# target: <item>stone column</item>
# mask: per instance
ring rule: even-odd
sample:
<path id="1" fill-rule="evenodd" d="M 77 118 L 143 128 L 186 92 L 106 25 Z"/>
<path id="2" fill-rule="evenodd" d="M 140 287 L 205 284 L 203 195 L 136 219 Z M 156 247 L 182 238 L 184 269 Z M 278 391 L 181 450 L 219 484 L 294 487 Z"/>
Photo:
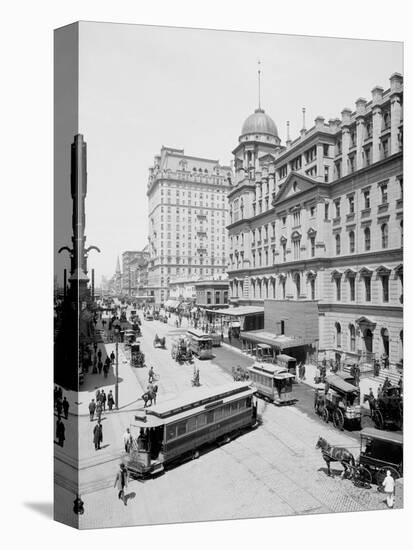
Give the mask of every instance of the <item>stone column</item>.
<path id="1" fill-rule="evenodd" d="M 372 135 L 372 164 L 380 160 L 380 139 L 382 128 L 382 113 L 381 104 L 383 92 L 383 88 L 376 86 L 372 91 L 372 102 L 373 106 L 372 111 L 373 128 Z"/>
<path id="2" fill-rule="evenodd" d="M 401 95 L 403 87 L 403 79 L 402 75 L 398 73 L 394 73 L 390 78 L 391 102 L 391 141 L 390 154 L 396 154 L 400 149 L 398 137 L 399 133 L 399 127 L 402 118 Z"/>
<path id="3" fill-rule="evenodd" d="M 364 118 L 366 110 L 366 105 L 367 101 L 363 98 L 359 98 L 356 102 L 356 164 L 355 169 L 357 170 L 363 168 L 363 146 L 365 134 L 365 120 Z"/>
<path id="4" fill-rule="evenodd" d="M 348 175 L 348 156 L 350 145 L 350 132 L 349 127 L 351 119 L 351 109 L 346 108 L 341 112 L 342 118 L 342 176 Z"/>

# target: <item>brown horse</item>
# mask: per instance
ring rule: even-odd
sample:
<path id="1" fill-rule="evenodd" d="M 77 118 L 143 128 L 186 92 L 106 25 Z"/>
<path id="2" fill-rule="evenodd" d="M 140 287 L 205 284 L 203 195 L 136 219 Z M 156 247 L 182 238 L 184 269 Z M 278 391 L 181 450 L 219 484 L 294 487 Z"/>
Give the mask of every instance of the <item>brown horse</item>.
<path id="1" fill-rule="evenodd" d="M 331 446 L 324 438 L 320 437 L 319 438 L 315 447 L 321 449 L 323 458 L 327 465 L 328 475 L 331 476 L 331 472 L 330 465 L 331 462 L 340 462 L 344 469 L 341 475 L 341 479 L 348 473 L 350 473 L 355 466 L 355 460 L 353 455 L 346 448 L 340 447 Z"/>

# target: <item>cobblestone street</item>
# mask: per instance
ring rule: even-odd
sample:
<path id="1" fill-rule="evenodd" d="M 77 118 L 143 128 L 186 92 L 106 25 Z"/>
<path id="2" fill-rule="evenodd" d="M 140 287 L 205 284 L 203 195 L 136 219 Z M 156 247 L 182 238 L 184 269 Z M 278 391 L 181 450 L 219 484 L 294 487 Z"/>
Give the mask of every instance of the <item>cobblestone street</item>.
<path id="1" fill-rule="evenodd" d="M 386 510 L 385 496 L 373 485 L 371 489 L 356 488 L 350 480 L 340 480 L 341 466 L 331 465 L 336 476 L 329 479 L 320 451 L 315 449 L 317 438 L 321 435 L 332 444 L 345 446 L 357 457 L 359 446 L 355 437 L 319 422 L 311 415 L 294 407 L 277 407 L 259 400 L 259 412 L 263 421 L 259 427 L 220 447 L 213 448 L 195 460 L 190 461 L 168 470 L 160 477 L 142 482 L 132 480 L 129 485 L 127 507 L 118 499 L 113 484 L 121 450 L 120 440 L 124 429 L 131 421 L 133 410 L 143 406 L 139 396 L 132 408 L 109 416 L 106 431 L 110 436 L 112 448 L 98 457 L 100 461 L 81 470 L 80 476 L 85 513 L 80 519 L 80 528 L 136 524 L 154 524 L 175 522 L 317 513 L 375 510 Z M 180 365 L 170 357 L 171 339 L 183 330 L 154 321 L 144 323 L 140 340 L 148 367 L 152 365 L 159 376 L 159 403 L 191 388 L 192 365 Z M 237 364 L 248 365 L 251 359 L 227 348 L 218 349 L 215 359 L 204 361 L 195 359 L 203 386 L 215 386 L 231 380 L 230 367 Z M 146 387 L 148 368 L 132 369 L 141 388 Z M 152 348 L 154 334 L 167 337 L 167 350 Z M 91 453 L 87 425 L 85 435 L 81 440 L 81 457 L 84 457 L 84 443 L 88 446 L 87 456 Z M 401 489 L 397 490 L 396 507 L 402 507 Z M 191 486 L 191 492 L 182 489 Z"/>

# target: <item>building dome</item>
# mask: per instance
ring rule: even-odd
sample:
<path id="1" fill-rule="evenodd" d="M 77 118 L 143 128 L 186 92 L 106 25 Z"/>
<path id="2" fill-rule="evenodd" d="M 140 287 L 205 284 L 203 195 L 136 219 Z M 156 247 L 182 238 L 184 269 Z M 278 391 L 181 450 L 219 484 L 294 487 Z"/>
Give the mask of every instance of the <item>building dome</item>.
<path id="1" fill-rule="evenodd" d="M 241 135 L 252 134 L 268 134 L 275 137 L 278 137 L 278 131 L 276 126 L 274 122 L 270 116 L 266 114 L 264 110 L 259 108 L 252 114 L 246 119 L 242 127 Z"/>

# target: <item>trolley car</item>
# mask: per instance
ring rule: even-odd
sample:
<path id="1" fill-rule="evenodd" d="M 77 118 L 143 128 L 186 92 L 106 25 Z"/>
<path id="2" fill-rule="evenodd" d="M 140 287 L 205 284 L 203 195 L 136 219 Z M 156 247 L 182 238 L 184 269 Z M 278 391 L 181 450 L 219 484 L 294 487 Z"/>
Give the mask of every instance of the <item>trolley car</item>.
<path id="1" fill-rule="evenodd" d="M 189 343 L 189 339 L 182 335 L 181 335 L 173 340 L 171 350 L 171 356 L 175 361 L 180 362 L 185 362 L 187 361 L 192 362 L 192 352 Z"/>
<path id="2" fill-rule="evenodd" d="M 189 345 L 191 350 L 193 354 L 197 355 L 201 359 L 209 359 L 213 358 L 212 345 L 212 340 L 211 335 L 205 334 L 201 331 L 194 329 L 189 329 L 187 333 L 189 340 Z"/>
<path id="3" fill-rule="evenodd" d="M 140 412 L 134 418 L 131 428 L 133 443 L 131 450 L 124 457 L 124 462 L 132 476 L 147 477 L 161 473 L 168 464 L 199 456 L 199 452 L 203 447 L 213 443 L 227 442 L 232 436 L 241 434 L 244 430 L 254 427 L 257 423 L 257 408 L 253 395 L 255 390 L 246 383 L 235 382 L 214 388 L 199 388 L 190 390 L 177 399 L 170 400 Z"/>
<path id="4" fill-rule="evenodd" d="M 256 363 L 248 369 L 251 381 L 256 390 L 257 394 L 278 405 L 294 403 L 292 391 L 292 382 L 294 375 L 288 372 L 287 368 L 275 365 L 264 363 Z"/>
<path id="5" fill-rule="evenodd" d="M 346 381 L 341 377 L 337 375 L 331 375 L 326 377 L 326 385 L 324 389 L 317 388 L 315 391 L 314 402 L 314 406 L 315 412 L 321 416 L 325 422 L 332 420 L 335 427 L 342 430 L 345 424 L 349 427 L 361 428 L 361 418 L 360 395 L 359 389 Z"/>

